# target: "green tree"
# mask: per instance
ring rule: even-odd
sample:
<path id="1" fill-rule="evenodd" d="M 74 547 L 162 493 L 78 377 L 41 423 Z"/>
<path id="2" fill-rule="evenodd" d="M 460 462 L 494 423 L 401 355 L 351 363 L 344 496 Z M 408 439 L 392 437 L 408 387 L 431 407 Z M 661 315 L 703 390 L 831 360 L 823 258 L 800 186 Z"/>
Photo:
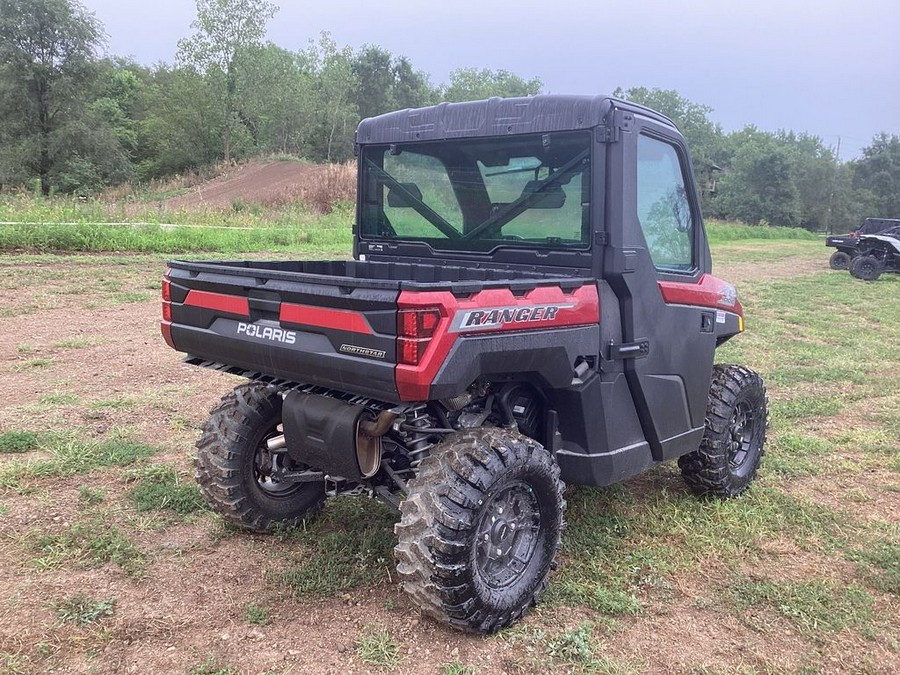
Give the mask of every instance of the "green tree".
<path id="1" fill-rule="evenodd" d="M 138 171 L 139 178 L 146 179 L 176 173 L 214 163 L 221 157 L 223 118 L 218 94 L 210 80 L 191 68 L 172 68 L 161 66 L 155 72 L 146 93 L 146 114 L 139 124 L 139 140 L 142 151 Z"/>
<path id="2" fill-rule="evenodd" d="M 887 218 L 900 218 L 900 136 L 892 134 L 882 133 L 875 137 L 870 145 L 863 149 L 863 157 L 852 163 L 853 183 L 854 188 L 863 194 L 863 199 L 872 211 L 863 215 Z"/>
<path id="3" fill-rule="evenodd" d="M 690 148 L 696 181 L 701 193 L 704 210 L 711 210 L 712 191 L 707 187 L 712 185 L 720 170 L 726 162 L 727 156 L 724 145 L 724 137 L 721 127 L 710 120 L 709 116 L 714 110 L 709 106 L 692 102 L 679 94 L 676 90 L 640 87 L 633 87 L 626 90 L 619 87 L 612 93 L 616 97 L 646 106 L 662 113 L 673 120 L 685 138 Z"/>
<path id="4" fill-rule="evenodd" d="M 792 164 L 791 179 L 796 187 L 800 207 L 799 224 L 804 228 L 816 231 L 827 229 L 836 186 L 836 176 L 838 165 L 834 152 L 824 144 L 820 138 L 808 134 L 782 131 L 776 134 L 776 139 L 784 145 L 790 155 Z"/>
<path id="5" fill-rule="evenodd" d="M 4 151 L 0 159 L 5 179 L 17 181 L 35 175 L 39 177 L 42 194 L 49 194 L 55 178 L 62 175 L 89 174 L 92 182 L 103 181 L 103 168 L 92 167 L 92 160 L 109 148 L 102 130 L 93 125 L 99 120 L 90 114 L 87 97 L 96 76 L 96 51 L 104 41 L 102 27 L 95 17 L 74 0 L 0 0 L 0 124 Z M 98 142 L 104 147 L 98 149 L 92 145 Z"/>
<path id="6" fill-rule="evenodd" d="M 353 133 L 359 120 L 359 115 L 354 95 L 358 85 L 358 80 L 353 67 L 353 53 L 349 47 L 338 48 L 328 32 L 323 32 L 317 43 L 311 43 L 309 48 L 300 55 L 305 71 L 313 78 L 315 91 L 314 114 L 316 120 L 309 142 L 310 154 L 313 159 L 329 161 L 342 161 L 352 156 Z"/>
<path id="7" fill-rule="evenodd" d="M 749 126 L 739 132 L 728 135 L 727 142 L 733 149 L 731 165 L 719 181 L 719 191 L 714 201 L 716 214 L 726 218 L 731 218 L 754 224 L 763 221 L 772 225 L 797 227 L 801 224 L 802 208 L 799 192 L 794 181 L 794 159 L 789 148 L 774 135 Z"/>
<path id="8" fill-rule="evenodd" d="M 240 114 L 253 131 L 252 137 L 255 151 L 303 154 L 306 140 L 312 132 L 314 121 L 314 84 L 312 76 L 303 68 L 303 60 L 296 54 L 270 43 L 248 54 L 247 66 L 242 73 L 244 80 L 240 85 L 245 93 Z"/>
<path id="9" fill-rule="evenodd" d="M 503 97 L 519 97 L 540 94 L 543 87 L 542 81 L 537 77 L 527 80 L 517 75 L 504 70 L 493 71 L 488 69 L 463 68 L 455 70 L 450 73 L 450 83 L 442 90 L 442 98 L 447 101 L 458 102 L 485 99 L 496 96 Z"/>
<path id="10" fill-rule="evenodd" d="M 265 0 L 196 0 L 197 16 L 191 27 L 197 31 L 192 37 L 179 41 L 177 61 L 182 65 L 194 68 L 210 80 L 222 111 L 222 147 L 223 157 L 226 162 L 232 158 L 232 143 L 235 130 L 243 124 L 247 131 L 247 118 L 240 115 L 243 91 L 237 86 L 241 80 L 241 71 L 246 68 L 250 53 L 262 47 L 267 23 L 278 10 L 277 6 Z"/>
<path id="11" fill-rule="evenodd" d="M 853 163 L 837 164 L 829 200 L 827 217 L 824 229 L 830 233 L 844 233 L 856 227 L 863 218 L 878 211 L 873 207 L 874 195 L 867 190 L 853 189 Z"/>
<path id="12" fill-rule="evenodd" d="M 138 65 L 125 59 L 103 59 L 99 64 L 98 78 L 95 97 L 90 106 L 91 110 L 101 118 L 115 136 L 123 152 L 133 159 L 138 151 L 138 120 L 142 113 L 146 88 L 145 79 L 149 77 L 149 71 Z"/>
<path id="13" fill-rule="evenodd" d="M 393 72 L 394 76 L 393 91 L 393 107 L 399 109 L 420 107 L 437 103 L 440 97 L 439 91 L 432 86 L 427 75 L 420 71 L 414 70 L 410 61 L 405 57 L 400 57 L 394 61 Z"/>
<path id="14" fill-rule="evenodd" d="M 437 101 L 438 97 L 437 93 L 431 86 L 426 75 L 413 69 L 411 62 L 405 57 L 396 58 L 388 51 L 375 45 L 366 45 L 353 58 L 353 68 L 358 84 L 355 94 L 355 100 L 360 118 L 365 118 L 378 115 L 398 109 L 421 107 Z"/>
<path id="15" fill-rule="evenodd" d="M 387 112 L 394 109 L 394 92 L 395 78 L 393 58 L 390 52 L 380 47 L 372 45 L 366 45 L 353 57 L 352 68 L 359 84 L 356 89 L 354 98 L 361 118 L 367 118 Z"/>

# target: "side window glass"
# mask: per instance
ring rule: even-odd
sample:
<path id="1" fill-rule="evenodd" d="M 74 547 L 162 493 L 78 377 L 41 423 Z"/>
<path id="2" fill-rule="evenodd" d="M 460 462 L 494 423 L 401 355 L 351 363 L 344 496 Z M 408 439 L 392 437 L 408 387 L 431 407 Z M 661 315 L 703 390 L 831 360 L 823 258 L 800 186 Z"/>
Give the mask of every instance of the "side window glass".
<path id="1" fill-rule="evenodd" d="M 694 220 L 686 190 L 686 186 L 676 147 L 667 143 L 641 134 L 638 139 L 637 190 L 637 215 L 654 265 L 661 270 L 685 271 L 694 268 L 693 245 Z"/>

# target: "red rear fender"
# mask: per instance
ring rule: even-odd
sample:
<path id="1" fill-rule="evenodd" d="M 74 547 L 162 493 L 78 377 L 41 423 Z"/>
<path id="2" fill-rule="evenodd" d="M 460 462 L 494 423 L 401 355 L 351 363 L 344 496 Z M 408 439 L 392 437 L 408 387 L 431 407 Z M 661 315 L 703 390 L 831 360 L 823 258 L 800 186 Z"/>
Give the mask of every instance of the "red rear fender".
<path id="1" fill-rule="evenodd" d="M 599 323 L 600 314 L 599 299 L 596 286 L 591 283 L 566 292 L 559 286 L 539 287 L 518 296 L 507 288 L 485 289 L 466 298 L 458 298 L 448 291 L 402 291 L 398 300 L 399 310 L 436 309 L 440 311 L 440 320 L 417 365 L 397 364 L 396 369 L 396 382 L 401 399 L 406 401 L 427 400 L 431 383 L 446 359 L 454 343 L 461 335 L 482 334 L 497 334 L 544 329 L 573 327 Z"/>

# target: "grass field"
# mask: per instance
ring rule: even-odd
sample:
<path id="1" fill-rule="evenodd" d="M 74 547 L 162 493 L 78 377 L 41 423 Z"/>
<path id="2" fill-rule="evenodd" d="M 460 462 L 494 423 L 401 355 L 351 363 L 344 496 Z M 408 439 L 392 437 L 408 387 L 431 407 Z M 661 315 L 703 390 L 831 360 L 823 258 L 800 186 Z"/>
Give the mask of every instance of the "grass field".
<path id="1" fill-rule="evenodd" d="M 229 253 L 275 251 L 342 255 L 352 244 L 351 226 L 354 216 L 354 203 L 348 200 L 347 185 L 330 188 L 325 177 L 319 172 L 312 175 L 302 189 L 317 194 L 322 193 L 320 210 L 313 210 L 296 200 L 274 206 L 234 197 L 230 208 L 184 207 L 163 200 L 148 204 L 157 194 L 145 191 L 131 196 L 129 201 L 114 202 L 95 200 L 83 202 L 66 197 L 38 198 L 23 194 L 0 196 L 0 250 L 34 253 L 49 252 L 90 252 L 193 253 L 206 252 Z M 802 229 L 744 225 L 724 222 L 707 223 L 708 236 L 713 243 L 766 239 L 814 240 L 816 236 Z M 347 174 L 347 166 L 333 165 L 322 169 L 326 172 Z"/>
<path id="2" fill-rule="evenodd" d="M 491 637 L 464 636 L 425 621 L 395 585 L 391 560 L 393 513 L 373 501 L 339 499 L 304 528 L 267 537 L 234 532 L 205 510 L 192 480 L 192 447 L 207 411 L 238 379 L 184 366 L 157 334 L 158 290 L 164 258 L 153 255 L 6 255 L 0 259 L 0 368 L 6 388 L 0 407 L 0 672 L 343 673 L 347 672 L 462 673 L 900 673 L 900 276 L 865 284 L 827 268 L 828 251 L 819 241 L 742 239 L 725 233 L 713 248 L 717 274 L 737 284 L 749 330 L 719 350 L 720 362 L 742 361 L 760 370 L 768 383 L 772 414 L 767 453 L 759 480 L 745 496 L 729 502 L 698 500 L 688 494 L 672 465 L 606 489 L 571 488 L 564 551 L 543 603 L 520 625 Z"/>
<path id="3" fill-rule="evenodd" d="M 349 249 L 352 239 L 350 226 L 353 218 L 353 205 L 340 201 L 328 215 L 317 214 L 299 206 L 290 206 L 280 210 L 264 209 L 252 205 L 246 208 L 227 210 L 119 213 L 115 209 L 94 207 L 90 205 L 60 205 L 52 201 L 14 199 L 4 208 L 0 202 L 0 250 L 35 253 L 63 251 L 70 252 L 116 252 L 165 253 L 208 252 L 229 253 L 271 251 L 287 251 L 343 252 Z"/>

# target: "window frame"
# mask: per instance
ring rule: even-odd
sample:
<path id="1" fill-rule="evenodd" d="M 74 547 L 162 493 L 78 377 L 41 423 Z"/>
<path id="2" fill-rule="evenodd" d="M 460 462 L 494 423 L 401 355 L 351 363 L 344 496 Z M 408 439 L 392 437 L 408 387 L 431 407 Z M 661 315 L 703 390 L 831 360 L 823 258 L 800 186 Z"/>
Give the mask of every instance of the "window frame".
<path id="1" fill-rule="evenodd" d="M 640 190 L 639 157 L 639 145 L 641 136 L 671 146 L 675 152 L 692 221 L 690 244 L 691 248 L 691 267 L 684 269 L 661 267 L 654 261 L 648 244 L 647 249 L 658 275 L 671 277 L 681 280 L 698 277 L 701 270 L 702 256 L 701 245 L 703 226 L 701 212 L 697 198 L 692 169 L 687 148 L 683 140 L 660 132 L 648 126 L 643 126 L 635 136 L 634 155 L 635 159 L 634 172 L 635 187 L 632 206 L 634 217 L 646 245 L 647 242 L 643 224 L 638 213 L 638 198 Z"/>
<path id="2" fill-rule="evenodd" d="M 524 251 L 535 251 L 545 257 L 549 251 L 560 251 L 568 256 L 574 253 L 590 253 L 593 246 L 594 215 L 596 206 L 592 201 L 588 202 L 586 215 L 582 215 L 581 240 L 577 243 L 561 246 L 555 244 L 526 241 L 522 243 L 499 240 L 473 240 L 491 242 L 493 246 L 481 248 L 458 248 L 433 244 L 440 238 L 385 237 L 367 230 L 370 222 L 365 211 L 377 202 L 365 199 L 368 192 L 366 182 L 372 178 L 364 167 L 360 172 L 358 188 L 361 192 L 354 233 L 360 243 L 387 243 L 391 245 L 423 245 L 436 254 L 491 255 L 500 250 L 506 249 Z M 589 199 L 593 197 L 593 183 L 595 170 L 593 134 L 588 130 L 579 129 L 555 132 L 574 135 L 583 133 L 586 143 L 588 179 L 581 178 L 583 203 L 585 188 Z M 420 145 L 419 141 L 408 141 L 401 143 L 376 143 L 364 146 L 358 156 L 358 161 L 371 160 L 377 166 L 383 168 L 384 151 L 376 150 L 396 145 L 400 147 L 411 146 L 410 151 L 415 152 L 415 146 Z M 511 136 L 485 136 L 470 139 L 479 142 L 508 140 Z M 420 144 L 435 145 L 458 143 L 459 139 L 444 139 Z M 378 194 L 377 203 L 382 210 L 385 194 Z M 540 137 L 545 134 L 534 132 L 525 136 Z M 447 167 L 446 163 L 439 157 L 431 155 L 440 161 Z M 489 196 L 485 186 L 485 195 Z M 373 153 L 378 160 L 372 157 Z"/>

